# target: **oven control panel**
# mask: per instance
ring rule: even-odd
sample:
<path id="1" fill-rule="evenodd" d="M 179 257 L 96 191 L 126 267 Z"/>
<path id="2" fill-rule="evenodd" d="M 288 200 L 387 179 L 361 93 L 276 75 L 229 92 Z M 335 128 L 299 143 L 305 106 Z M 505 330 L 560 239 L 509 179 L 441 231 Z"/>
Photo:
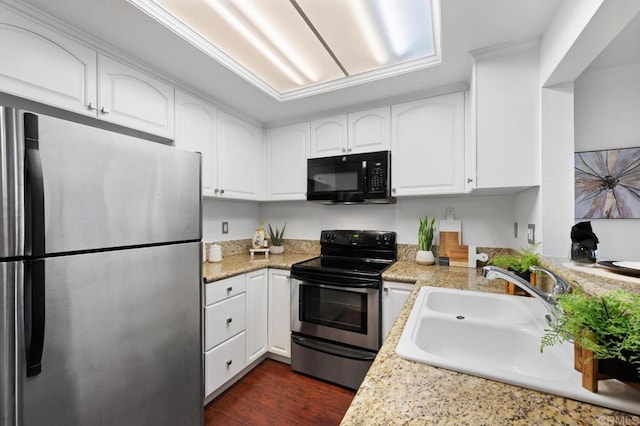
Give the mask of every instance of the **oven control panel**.
<path id="1" fill-rule="evenodd" d="M 321 244 L 330 244 L 348 246 L 368 247 L 375 248 L 394 247 L 396 243 L 396 233 L 394 232 L 383 231 L 351 230 L 335 230 L 331 231 L 321 231 Z"/>

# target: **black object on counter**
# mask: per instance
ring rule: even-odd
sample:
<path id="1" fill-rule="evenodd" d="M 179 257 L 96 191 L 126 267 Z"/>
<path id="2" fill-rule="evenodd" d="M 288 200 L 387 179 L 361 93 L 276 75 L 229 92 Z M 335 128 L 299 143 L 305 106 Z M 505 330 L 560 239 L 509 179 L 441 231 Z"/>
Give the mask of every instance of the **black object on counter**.
<path id="1" fill-rule="evenodd" d="M 593 232 L 590 221 L 578 223 L 571 228 L 571 239 L 572 243 L 571 250 L 571 260 L 580 263 L 596 263 L 598 255 L 597 244 L 599 241 L 597 237 Z"/>

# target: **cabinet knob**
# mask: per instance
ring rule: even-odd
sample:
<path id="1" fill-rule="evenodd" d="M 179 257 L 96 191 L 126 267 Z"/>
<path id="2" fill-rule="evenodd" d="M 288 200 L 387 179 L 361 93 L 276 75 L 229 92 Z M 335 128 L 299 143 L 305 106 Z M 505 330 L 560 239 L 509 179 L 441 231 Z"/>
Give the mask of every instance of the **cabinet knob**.
<path id="1" fill-rule="evenodd" d="M 224 189 L 220 189 L 220 194 L 224 194 Z"/>
<path id="2" fill-rule="evenodd" d="M 231 324 L 232 322 L 232 318 L 227 318 L 226 320 L 227 326 Z"/>
<path id="3" fill-rule="evenodd" d="M 99 108 L 92 102 L 91 101 L 88 105 L 88 109 L 91 110 L 96 110 Z"/>
<path id="4" fill-rule="evenodd" d="M 229 293 L 234 289 L 231 287 L 227 287 L 226 291 L 228 292 L 226 293 Z"/>
<path id="5" fill-rule="evenodd" d="M 472 183 L 473 181 L 473 179 L 471 178 L 467 178 L 467 183 Z"/>
<path id="6" fill-rule="evenodd" d="M 109 110 L 104 107 L 103 106 L 100 110 L 101 113 L 104 114 L 109 114 L 110 112 Z"/>
<path id="7" fill-rule="evenodd" d="M 219 193 L 219 189 L 217 188 L 215 188 L 214 191 L 215 194 L 218 194 Z"/>
<path id="8" fill-rule="evenodd" d="M 392 193 L 395 193 L 396 192 L 396 188 L 392 188 Z"/>
<path id="9" fill-rule="evenodd" d="M 346 152 L 346 148 L 343 147 L 341 150 L 343 153 Z"/>
<path id="10" fill-rule="evenodd" d="M 349 148 L 348 147 L 347 152 L 352 152 L 352 150 L 353 149 Z"/>
<path id="11" fill-rule="evenodd" d="M 227 360 L 226 363 L 227 367 L 231 366 L 232 364 L 232 360 Z"/>

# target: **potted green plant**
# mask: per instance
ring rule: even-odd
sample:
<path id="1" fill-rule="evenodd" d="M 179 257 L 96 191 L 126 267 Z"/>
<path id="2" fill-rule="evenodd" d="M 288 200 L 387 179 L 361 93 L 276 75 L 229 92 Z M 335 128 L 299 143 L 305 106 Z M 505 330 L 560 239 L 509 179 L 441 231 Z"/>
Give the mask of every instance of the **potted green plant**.
<path id="1" fill-rule="evenodd" d="M 286 227 L 286 221 L 281 231 L 276 225 L 275 232 L 270 223 L 268 225 L 268 232 L 271 243 L 268 251 L 272 254 L 281 254 L 284 252 L 283 239 L 284 234 Z"/>
<path id="2" fill-rule="evenodd" d="M 425 215 L 424 219 L 421 218 L 419 223 L 418 240 L 418 251 L 416 255 L 416 262 L 420 264 L 429 265 L 435 263 L 435 258 L 433 252 L 431 251 L 435 228 L 435 217 L 429 221 L 429 217 Z"/>
<path id="3" fill-rule="evenodd" d="M 558 305 L 562 313 L 558 318 L 554 318 L 546 330 L 541 342 L 541 351 L 548 346 L 573 340 L 579 354 L 586 350 L 587 356 L 578 358 L 583 365 L 596 361 L 596 372 L 593 377 L 600 375 L 618 379 L 624 382 L 636 384 L 640 383 L 640 295 L 621 289 L 610 291 L 601 296 L 588 296 L 581 287 L 576 287 L 574 291 L 557 297 Z M 595 381 L 590 390 L 597 391 L 597 381 Z M 582 371 L 582 365 L 578 364 L 576 368 Z"/>
<path id="4" fill-rule="evenodd" d="M 529 267 L 533 265 L 538 267 L 540 264 L 540 258 L 538 254 L 535 250 L 536 245 L 527 248 L 523 248 L 519 254 L 505 254 L 494 257 L 490 262 L 493 265 L 512 271 L 525 280 L 530 281 L 530 274 Z"/>

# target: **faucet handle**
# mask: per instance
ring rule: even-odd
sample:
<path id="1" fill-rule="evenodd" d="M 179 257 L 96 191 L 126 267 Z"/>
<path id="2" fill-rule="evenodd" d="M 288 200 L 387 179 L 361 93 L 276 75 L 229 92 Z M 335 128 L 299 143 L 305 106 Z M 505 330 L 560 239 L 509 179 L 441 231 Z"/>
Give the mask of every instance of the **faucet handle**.
<path id="1" fill-rule="evenodd" d="M 563 279 L 556 274 L 544 268 L 537 266 L 533 265 L 528 269 L 532 272 L 538 272 L 536 271 L 542 272 L 550 276 L 553 281 L 554 285 L 552 295 L 556 295 L 568 293 L 571 291 L 570 285 Z"/>

